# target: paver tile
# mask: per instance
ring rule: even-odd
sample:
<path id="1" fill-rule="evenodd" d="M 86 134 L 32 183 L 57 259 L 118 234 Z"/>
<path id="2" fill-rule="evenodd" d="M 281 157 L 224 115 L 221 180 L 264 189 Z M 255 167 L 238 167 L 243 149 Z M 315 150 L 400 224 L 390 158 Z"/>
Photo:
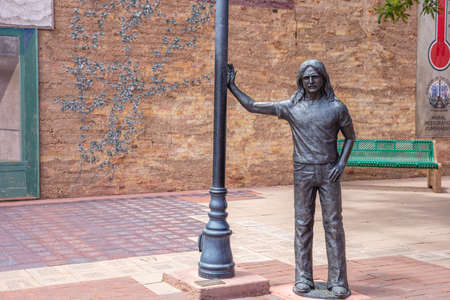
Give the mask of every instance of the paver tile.
<path id="1" fill-rule="evenodd" d="M 167 295 L 174 294 L 182 292 L 181 291 L 170 285 L 164 282 L 158 282 L 156 283 L 152 283 L 144 285 L 147 288 L 158 295 Z"/>

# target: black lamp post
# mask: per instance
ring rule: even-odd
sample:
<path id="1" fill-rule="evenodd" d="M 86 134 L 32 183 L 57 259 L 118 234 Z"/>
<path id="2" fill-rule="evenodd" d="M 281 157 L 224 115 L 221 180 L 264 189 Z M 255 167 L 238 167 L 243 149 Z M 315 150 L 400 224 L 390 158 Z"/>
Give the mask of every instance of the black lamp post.
<path id="1" fill-rule="evenodd" d="M 227 205 L 226 199 L 225 176 L 226 140 L 226 115 L 227 93 L 227 72 L 228 50 L 228 12 L 229 0 L 216 0 L 216 6 L 215 49 L 215 74 L 214 107 L 214 133 L 213 166 L 213 184 L 210 190 L 211 199 L 210 204 L 209 221 L 205 227 L 199 241 L 199 248 L 202 253 L 199 264 L 199 276 L 205 278 L 229 278 L 234 276 L 234 264 L 230 246 L 230 235 L 232 233 L 226 220 L 227 215 L 226 211 Z"/>

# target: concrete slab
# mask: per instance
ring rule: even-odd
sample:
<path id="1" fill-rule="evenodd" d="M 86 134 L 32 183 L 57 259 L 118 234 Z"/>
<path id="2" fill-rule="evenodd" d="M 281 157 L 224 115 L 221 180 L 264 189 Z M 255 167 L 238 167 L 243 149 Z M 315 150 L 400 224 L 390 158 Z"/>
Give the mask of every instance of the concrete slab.
<path id="1" fill-rule="evenodd" d="M 181 290 L 187 294 L 189 298 L 201 300 L 208 299 L 225 299 L 260 296 L 269 294 L 269 280 L 264 278 L 261 276 L 242 270 L 236 270 L 236 276 L 228 279 L 214 280 L 208 280 L 213 284 L 208 284 L 207 280 L 198 276 L 198 269 L 189 269 L 179 271 L 164 273 L 162 280 Z"/>

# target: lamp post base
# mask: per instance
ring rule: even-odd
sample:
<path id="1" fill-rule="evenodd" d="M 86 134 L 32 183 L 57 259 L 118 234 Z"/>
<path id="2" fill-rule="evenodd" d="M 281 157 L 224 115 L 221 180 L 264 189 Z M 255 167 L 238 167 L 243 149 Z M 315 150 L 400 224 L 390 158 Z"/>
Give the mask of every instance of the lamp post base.
<path id="1" fill-rule="evenodd" d="M 200 261 L 199 266 L 198 273 L 200 277 L 208 279 L 220 279 L 231 278 L 235 276 L 234 265 L 236 264 L 232 263 L 230 264 L 214 265 L 210 265 L 202 264 Z"/>
<path id="2" fill-rule="evenodd" d="M 227 204 L 225 198 L 227 191 L 225 188 L 221 188 L 211 187 L 210 192 L 211 197 L 210 206 L 211 211 L 208 214 L 210 219 L 202 233 L 199 237 L 199 250 L 202 253 L 200 258 L 198 274 L 201 278 L 214 279 L 231 278 L 235 275 L 233 259 L 230 244 L 230 236 L 232 233 L 226 220 L 227 215 L 226 210 Z"/>

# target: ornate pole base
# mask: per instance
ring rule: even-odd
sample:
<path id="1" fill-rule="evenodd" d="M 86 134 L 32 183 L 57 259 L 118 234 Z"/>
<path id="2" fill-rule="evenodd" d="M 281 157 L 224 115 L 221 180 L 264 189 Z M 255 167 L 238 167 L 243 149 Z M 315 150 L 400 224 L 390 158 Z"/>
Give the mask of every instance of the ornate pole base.
<path id="1" fill-rule="evenodd" d="M 228 191 L 224 188 L 219 188 L 211 187 L 210 192 L 211 197 L 210 206 L 211 211 L 208 214 L 210 219 L 199 238 L 199 250 L 202 252 L 199 264 L 199 277 L 210 279 L 229 278 L 234 277 L 235 273 L 234 268 L 234 264 L 230 244 L 230 236 L 232 233 L 226 220 L 227 214 L 225 211 L 227 206 L 225 196 Z"/>

